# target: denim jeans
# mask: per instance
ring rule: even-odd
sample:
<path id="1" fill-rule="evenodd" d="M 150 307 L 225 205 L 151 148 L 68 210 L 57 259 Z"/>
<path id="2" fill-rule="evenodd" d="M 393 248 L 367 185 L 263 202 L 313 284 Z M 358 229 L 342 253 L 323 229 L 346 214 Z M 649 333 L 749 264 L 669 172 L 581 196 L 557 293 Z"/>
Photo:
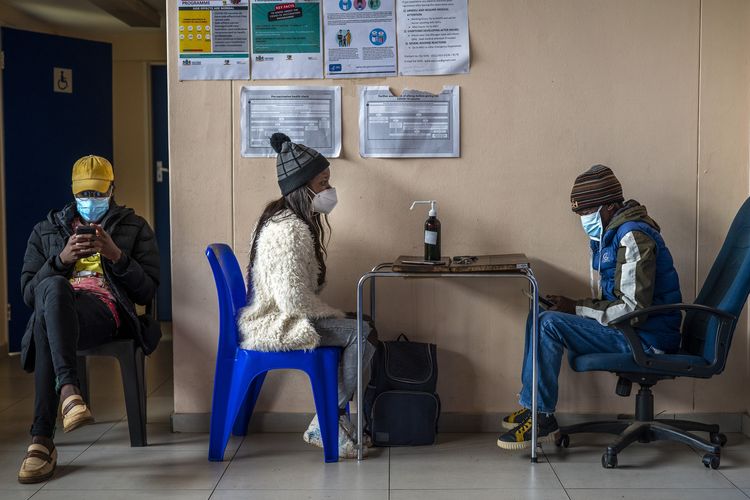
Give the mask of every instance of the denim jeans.
<path id="1" fill-rule="evenodd" d="M 107 306 L 100 300 L 90 293 L 75 291 L 67 280 L 60 276 L 53 276 L 42 281 L 35 290 L 34 323 L 35 367 L 34 373 L 35 387 L 34 421 L 30 432 L 32 436 L 53 437 L 59 402 L 59 391 L 61 386 L 67 384 L 79 385 L 76 368 L 77 362 L 76 350 L 90 348 L 109 341 L 116 335 L 117 331 L 115 320 Z"/>
<path id="2" fill-rule="evenodd" d="M 632 352 L 623 334 L 617 329 L 604 326 L 594 320 L 560 312 L 545 311 L 540 313 L 539 322 L 538 365 L 538 412 L 554 413 L 558 397 L 558 380 L 564 348 L 567 348 L 569 359 L 582 354 L 597 353 L 627 353 Z M 532 408 L 532 354 L 531 350 L 532 318 L 530 314 L 527 321 L 524 357 L 522 372 L 522 388 L 518 402 L 525 408 Z"/>
<path id="3" fill-rule="evenodd" d="M 352 398 L 357 386 L 357 319 L 343 318 L 327 318 L 314 321 L 314 326 L 321 339 L 320 346 L 338 346 L 343 348 L 340 360 L 339 369 L 338 398 L 339 408 L 343 409 Z M 363 371 L 367 370 L 375 351 L 374 346 L 367 340 L 372 330 L 370 325 L 366 320 L 363 324 L 363 354 L 362 363 Z"/>

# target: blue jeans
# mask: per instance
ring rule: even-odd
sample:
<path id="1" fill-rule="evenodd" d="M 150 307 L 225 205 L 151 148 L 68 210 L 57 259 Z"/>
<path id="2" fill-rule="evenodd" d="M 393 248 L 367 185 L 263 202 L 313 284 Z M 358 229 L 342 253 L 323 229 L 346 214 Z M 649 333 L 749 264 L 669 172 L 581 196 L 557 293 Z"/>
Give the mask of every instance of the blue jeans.
<path id="1" fill-rule="evenodd" d="M 554 413 L 558 397 L 558 380 L 564 348 L 568 349 L 569 359 L 587 353 L 630 353 L 631 349 L 622 333 L 614 328 L 603 326 L 594 320 L 560 312 L 545 311 L 540 313 L 539 322 L 538 367 L 538 412 Z M 519 403 L 525 408 L 532 408 L 532 354 L 531 349 L 532 327 L 532 318 L 530 314 L 526 326 L 526 335 L 522 379 L 523 386 L 520 394 Z"/>

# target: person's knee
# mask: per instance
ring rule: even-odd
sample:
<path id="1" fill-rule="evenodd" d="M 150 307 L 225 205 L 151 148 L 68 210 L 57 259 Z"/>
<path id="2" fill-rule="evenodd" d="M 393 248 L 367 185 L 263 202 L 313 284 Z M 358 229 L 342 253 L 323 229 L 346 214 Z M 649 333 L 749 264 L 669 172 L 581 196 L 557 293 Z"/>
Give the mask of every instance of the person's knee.
<path id="1" fill-rule="evenodd" d="M 51 276 L 41 281 L 37 286 L 35 290 L 35 297 L 37 301 L 42 301 L 44 302 L 52 298 L 58 299 L 62 297 L 73 298 L 72 287 L 67 279 L 62 276 Z"/>
<path id="2" fill-rule="evenodd" d="M 540 337 L 552 337 L 557 338 L 558 326 L 560 323 L 565 321 L 565 316 L 570 317 L 570 314 L 553 311 L 543 311 L 539 317 L 539 325 Z"/>

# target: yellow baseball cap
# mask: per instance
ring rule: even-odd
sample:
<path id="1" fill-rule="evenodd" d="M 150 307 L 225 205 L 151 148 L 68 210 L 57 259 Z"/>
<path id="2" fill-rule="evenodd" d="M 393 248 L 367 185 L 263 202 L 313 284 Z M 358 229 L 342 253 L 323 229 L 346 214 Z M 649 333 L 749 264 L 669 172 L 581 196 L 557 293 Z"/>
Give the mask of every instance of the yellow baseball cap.
<path id="1" fill-rule="evenodd" d="M 72 190 L 74 195 L 84 191 L 92 190 L 104 193 L 108 191 L 111 184 L 114 180 L 113 168 L 110 162 L 105 158 L 93 155 L 88 155 L 77 160 L 73 166 L 72 175 Z"/>

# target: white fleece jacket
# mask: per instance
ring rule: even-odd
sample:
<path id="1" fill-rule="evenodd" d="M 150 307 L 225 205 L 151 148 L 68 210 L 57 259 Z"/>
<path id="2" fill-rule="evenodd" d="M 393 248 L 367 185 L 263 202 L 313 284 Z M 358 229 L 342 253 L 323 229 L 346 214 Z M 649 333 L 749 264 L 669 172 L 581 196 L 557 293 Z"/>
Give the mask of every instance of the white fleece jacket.
<path id="1" fill-rule="evenodd" d="M 315 254 L 313 237 L 307 225 L 289 211 L 284 211 L 267 222 L 260 232 L 257 243 L 256 258 L 252 271 L 252 285 L 255 293 L 253 302 L 241 310 L 238 319 L 242 348 L 261 351 L 309 350 L 316 347 L 320 340 L 311 320 L 322 318 L 345 316 L 341 311 L 326 304 L 318 296 L 320 289 L 317 282 L 319 267 Z"/>

